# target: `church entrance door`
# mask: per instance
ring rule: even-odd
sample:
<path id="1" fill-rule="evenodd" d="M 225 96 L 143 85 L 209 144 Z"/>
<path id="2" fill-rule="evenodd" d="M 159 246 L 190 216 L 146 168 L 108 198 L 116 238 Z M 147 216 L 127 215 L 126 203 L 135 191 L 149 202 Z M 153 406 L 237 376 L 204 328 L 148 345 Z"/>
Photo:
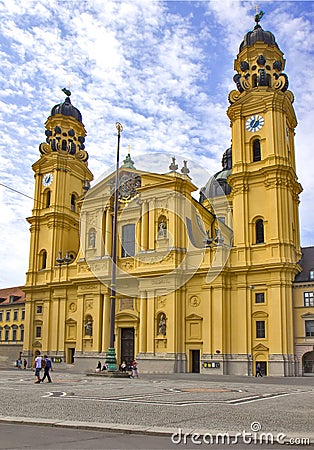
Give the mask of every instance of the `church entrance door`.
<path id="1" fill-rule="evenodd" d="M 134 328 L 121 328 L 121 349 L 120 356 L 121 354 L 121 359 L 120 364 L 123 360 L 124 361 L 129 365 L 134 359 Z"/>
<path id="2" fill-rule="evenodd" d="M 200 373 L 200 350 L 191 350 L 191 372 L 194 373 Z"/>

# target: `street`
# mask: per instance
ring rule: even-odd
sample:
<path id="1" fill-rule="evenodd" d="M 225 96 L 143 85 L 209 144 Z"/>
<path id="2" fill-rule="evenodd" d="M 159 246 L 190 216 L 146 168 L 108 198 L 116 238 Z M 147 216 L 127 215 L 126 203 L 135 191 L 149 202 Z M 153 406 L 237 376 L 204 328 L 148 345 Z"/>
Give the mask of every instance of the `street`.
<path id="1" fill-rule="evenodd" d="M 251 444 L 257 449 L 261 433 L 265 434 L 267 440 L 280 444 L 285 443 L 308 444 L 309 439 L 314 442 L 313 422 L 314 378 L 255 378 L 224 376 L 210 377 L 198 374 L 140 375 L 139 379 L 119 379 L 85 375 L 66 370 L 57 370 L 52 373 L 53 383 L 34 384 L 34 372 L 26 370 L 0 370 L 0 393 L 1 397 L 0 416 L 1 448 L 201 448 L 211 446 L 216 449 L 215 435 L 221 433 L 219 443 L 224 439 L 225 444 L 246 448 Z M 48 447 L 42 443 L 42 434 L 49 435 Z M 36 431 L 25 432 L 30 427 L 36 427 Z M 36 426 L 45 424 L 50 426 L 42 427 Z"/>

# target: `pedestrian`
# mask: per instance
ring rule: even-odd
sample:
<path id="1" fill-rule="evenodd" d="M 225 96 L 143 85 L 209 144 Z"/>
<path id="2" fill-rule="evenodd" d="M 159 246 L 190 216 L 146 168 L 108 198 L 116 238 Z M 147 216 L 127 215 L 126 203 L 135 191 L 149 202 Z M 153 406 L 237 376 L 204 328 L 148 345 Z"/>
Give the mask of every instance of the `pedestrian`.
<path id="1" fill-rule="evenodd" d="M 127 366 L 125 361 L 123 361 L 120 366 L 120 371 L 122 372 L 126 372 Z"/>
<path id="2" fill-rule="evenodd" d="M 258 362 L 256 365 L 256 375 L 255 375 L 256 377 L 260 376 L 261 377 L 263 376 L 261 370 L 260 364 Z"/>
<path id="3" fill-rule="evenodd" d="M 25 371 L 27 368 L 27 360 L 25 359 L 23 361 L 23 365 Z"/>
<path id="4" fill-rule="evenodd" d="M 35 356 L 33 366 L 34 369 L 35 367 L 35 376 L 37 377 L 37 381 L 35 381 L 36 384 L 41 382 L 40 371 L 41 373 L 42 365 L 42 358 L 40 355 L 40 351 L 38 350 L 35 351 Z"/>
<path id="5" fill-rule="evenodd" d="M 102 368 L 101 363 L 101 361 L 98 361 L 96 368 L 96 372 L 100 372 L 101 370 L 101 366 Z"/>
<path id="6" fill-rule="evenodd" d="M 22 363 L 21 359 L 18 359 L 17 362 L 17 367 L 20 369 L 22 369 Z"/>
<path id="7" fill-rule="evenodd" d="M 130 378 L 138 378 L 138 367 L 137 362 L 135 359 L 132 363 L 131 367 L 132 371 L 131 376 L 130 374 Z"/>
<path id="8" fill-rule="evenodd" d="M 102 368 L 102 371 L 108 370 L 108 364 L 109 363 L 105 362 Z"/>
<path id="9" fill-rule="evenodd" d="M 52 382 L 49 371 L 54 369 L 52 369 L 52 363 L 50 359 L 49 359 L 47 355 L 44 355 L 44 359 L 43 357 L 44 362 L 43 366 L 44 370 L 44 375 L 41 380 L 43 383 L 46 377 L 47 377 L 49 383 L 50 383 Z"/>

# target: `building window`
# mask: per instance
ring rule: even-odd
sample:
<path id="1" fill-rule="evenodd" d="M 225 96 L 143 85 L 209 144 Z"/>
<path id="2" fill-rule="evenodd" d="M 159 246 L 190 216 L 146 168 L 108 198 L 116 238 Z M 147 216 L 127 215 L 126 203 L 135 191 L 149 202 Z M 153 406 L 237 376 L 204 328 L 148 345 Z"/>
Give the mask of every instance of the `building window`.
<path id="1" fill-rule="evenodd" d="M 35 334 L 36 338 L 41 338 L 41 326 L 36 326 Z"/>
<path id="2" fill-rule="evenodd" d="M 3 311 L 0 311 L 0 322 L 4 321 L 3 320 Z"/>
<path id="3" fill-rule="evenodd" d="M 17 328 L 13 328 L 12 333 L 12 340 L 15 341 L 17 340 Z"/>
<path id="4" fill-rule="evenodd" d="M 129 224 L 122 227 L 122 257 L 127 257 L 136 255 L 135 254 L 135 225 L 133 224 Z"/>
<path id="5" fill-rule="evenodd" d="M 260 161 L 261 159 L 261 148 L 260 141 L 261 140 L 257 139 L 253 141 L 253 162 Z"/>
<path id="6" fill-rule="evenodd" d="M 89 230 L 88 235 L 88 248 L 95 248 L 96 246 L 96 230 L 93 228 Z"/>
<path id="7" fill-rule="evenodd" d="M 20 330 L 20 340 L 23 341 L 24 339 L 24 327 L 21 327 Z"/>
<path id="8" fill-rule="evenodd" d="M 75 212 L 76 210 L 76 196 L 77 195 L 73 194 L 71 196 L 71 211 Z"/>
<path id="9" fill-rule="evenodd" d="M 18 310 L 14 310 L 14 311 L 13 315 L 14 313 L 13 320 L 16 321 L 18 320 Z"/>
<path id="10" fill-rule="evenodd" d="M 45 196 L 45 205 L 46 207 L 50 207 L 51 201 L 51 191 L 49 190 L 47 190 Z"/>
<path id="11" fill-rule="evenodd" d="M 265 321 L 256 321 L 256 338 L 265 338 Z"/>
<path id="12" fill-rule="evenodd" d="M 314 306 L 314 293 L 313 291 L 311 292 L 304 292 L 304 306 L 308 307 L 310 306 Z"/>
<path id="13" fill-rule="evenodd" d="M 41 306 L 37 306 L 36 309 L 37 314 L 42 314 L 42 306 L 40 305 Z"/>
<path id="14" fill-rule="evenodd" d="M 256 293 L 255 296 L 255 303 L 265 303 L 265 297 L 264 293 Z"/>
<path id="15" fill-rule="evenodd" d="M 9 334 L 10 330 L 8 326 L 6 329 L 5 327 L 5 334 L 4 339 L 5 341 L 9 341 Z"/>
<path id="16" fill-rule="evenodd" d="M 0 327 L 0 341 L 2 341 L 2 327 Z"/>
<path id="17" fill-rule="evenodd" d="M 46 250 L 42 250 L 40 253 L 40 270 L 45 269 L 47 266 L 47 254 Z"/>
<path id="18" fill-rule="evenodd" d="M 12 311 L 9 310 L 7 311 L 6 312 L 6 321 L 10 321 L 10 312 Z"/>
<path id="19" fill-rule="evenodd" d="M 264 223 L 262 219 L 258 219 L 255 224 L 256 238 L 256 243 L 264 243 Z"/>
<path id="20" fill-rule="evenodd" d="M 23 309 L 21 313 L 21 320 L 25 320 L 25 309 Z"/>
<path id="21" fill-rule="evenodd" d="M 309 278 L 310 280 L 314 280 L 314 271 L 312 268 L 309 272 Z"/>
<path id="22" fill-rule="evenodd" d="M 306 320 L 305 323 L 305 333 L 306 337 L 314 337 L 314 320 Z"/>

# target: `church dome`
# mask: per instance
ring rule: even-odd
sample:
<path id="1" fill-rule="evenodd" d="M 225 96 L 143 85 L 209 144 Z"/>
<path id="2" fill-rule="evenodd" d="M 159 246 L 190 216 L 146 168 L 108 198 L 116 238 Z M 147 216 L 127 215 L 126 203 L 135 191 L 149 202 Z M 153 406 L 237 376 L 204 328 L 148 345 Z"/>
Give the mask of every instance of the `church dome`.
<path id="1" fill-rule="evenodd" d="M 52 108 L 51 112 L 51 116 L 53 116 L 57 114 L 61 114 L 65 116 L 70 116 L 82 123 L 82 116 L 79 110 L 71 104 L 71 102 L 69 96 L 67 96 L 64 102 L 56 105 Z"/>
<path id="2" fill-rule="evenodd" d="M 262 29 L 262 27 L 258 24 L 257 24 L 252 31 L 250 31 L 245 35 L 243 40 L 241 44 L 240 43 L 239 52 L 240 52 L 246 47 L 251 47 L 257 42 L 262 42 L 270 46 L 276 46 L 278 47 L 276 42 L 275 37 L 270 31 L 266 31 Z"/>

